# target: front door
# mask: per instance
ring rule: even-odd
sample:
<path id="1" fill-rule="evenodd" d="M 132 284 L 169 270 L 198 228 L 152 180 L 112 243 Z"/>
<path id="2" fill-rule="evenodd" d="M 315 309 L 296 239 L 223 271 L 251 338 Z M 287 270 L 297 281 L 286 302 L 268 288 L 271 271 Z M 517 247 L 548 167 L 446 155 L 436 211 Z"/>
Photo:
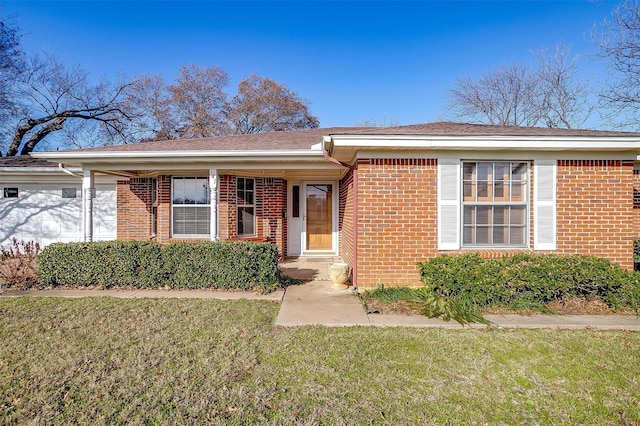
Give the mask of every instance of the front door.
<path id="1" fill-rule="evenodd" d="M 333 251 L 333 184 L 317 184 L 307 183 L 305 187 L 306 221 L 306 243 L 305 248 L 309 251 Z"/>

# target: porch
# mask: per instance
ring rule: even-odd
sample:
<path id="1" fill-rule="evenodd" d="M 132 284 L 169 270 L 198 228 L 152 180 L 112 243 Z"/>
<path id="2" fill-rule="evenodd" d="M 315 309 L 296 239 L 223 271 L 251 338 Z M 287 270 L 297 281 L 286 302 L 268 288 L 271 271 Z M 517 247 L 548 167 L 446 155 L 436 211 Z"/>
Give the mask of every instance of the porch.
<path id="1" fill-rule="evenodd" d="M 340 195 L 342 169 L 303 170 L 205 169 L 159 171 L 103 171 L 99 173 L 119 173 L 116 188 L 117 220 L 117 240 L 153 240 L 163 243 L 183 241 L 220 240 L 242 240 L 267 241 L 277 245 L 281 256 L 337 256 L 340 252 L 340 238 L 344 208 Z M 84 240 L 93 240 L 93 216 L 94 212 L 92 196 L 96 170 L 84 173 L 83 192 Z"/>

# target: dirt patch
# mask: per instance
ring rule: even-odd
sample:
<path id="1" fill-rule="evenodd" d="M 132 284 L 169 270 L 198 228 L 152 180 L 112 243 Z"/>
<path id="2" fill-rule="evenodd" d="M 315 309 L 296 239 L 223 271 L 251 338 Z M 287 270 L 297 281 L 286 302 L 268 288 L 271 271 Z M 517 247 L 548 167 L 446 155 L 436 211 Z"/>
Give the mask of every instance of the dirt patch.
<path id="1" fill-rule="evenodd" d="M 527 316 L 553 313 L 563 315 L 623 315 L 636 314 L 638 313 L 630 309 L 614 311 L 600 300 L 589 300 L 577 298 L 550 302 L 547 306 L 550 312 L 542 312 L 532 309 L 512 310 L 501 308 L 482 309 L 482 314 L 506 315 L 510 314 L 527 315 Z M 386 303 L 373 299 L 369 299 L 364 302 L 368 313 L 373 314 L 415 315 L 420 313 L 415 308 L 411 307 L 409 303 L 405 301 L 399 301 L 391 303 Z"/>
<path id="2" fill-rule="evenodd" d="M 385 314 L 408 315 L 413 315 L 418 314 L 417 310 L 411 307 L 407 301 L 399 301 L 391 303 L 380 302 L 380 301 L 374 299 L 370 299 L 365 301 L 366 310 L 368 314 Z"/>
<path id="3" fill-rule="evenodd" d="M 548 304 L 549 308 L 560 313 L 569 315 L 582 314 L 601 315 L 615 313 L 605 303 L 600 300 L 589 300 L 577 298 L 570 299 L 559 301 L 554 301 Z"/>

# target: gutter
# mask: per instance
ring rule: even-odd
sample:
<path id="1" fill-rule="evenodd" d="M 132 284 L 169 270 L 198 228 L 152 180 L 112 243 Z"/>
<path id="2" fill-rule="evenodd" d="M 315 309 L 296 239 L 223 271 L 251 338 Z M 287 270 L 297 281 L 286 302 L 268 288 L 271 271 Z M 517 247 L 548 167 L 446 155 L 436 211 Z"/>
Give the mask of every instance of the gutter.
<path id="1" fill-rule="evenodd" d="M 358 174 L 357 165 L 348 164 L 330 156 L 329 152 L 323 148 L 323 157 L 328 161 L 349 169 L 352 173 L 353 197 L 353 225 L 354 227 L 352 237 L 353 254 L 352 277 L 352 283 L 354 291 L 358 291 L 358 213 Z"/>

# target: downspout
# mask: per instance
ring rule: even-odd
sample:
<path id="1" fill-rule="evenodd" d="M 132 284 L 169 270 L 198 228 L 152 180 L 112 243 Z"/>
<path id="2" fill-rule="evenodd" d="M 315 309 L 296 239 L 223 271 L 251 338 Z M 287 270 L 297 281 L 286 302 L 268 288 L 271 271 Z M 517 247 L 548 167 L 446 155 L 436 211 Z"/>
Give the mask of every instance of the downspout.
<path id="1" fill-rule="evenodd" d="M 349 169 L 352 173 L 353 197 L 353 225 L 354 227 L 352 236 L 353 254 L 352 277 L 352 282 L 353 288 L 356 292 L 358 289 L 358 274 L 357 276 L 358 268 L 358 177 L 357 166 L 346 163 L 330 156 L 329 152 L 325 149 L 323 143 L 323 156 L 328 161 Z M 327 142 L 326 138 L 324 142 Z"/>
<path id="2" fill-rule="evenodd" d="M 78 178 L 83 178 L 83 176 L 81 175 L 76 174 L 69 170 L 65 168 L 63 164 L 62 163 L 58 163 L 58 169 L 65 173 Z"/>

